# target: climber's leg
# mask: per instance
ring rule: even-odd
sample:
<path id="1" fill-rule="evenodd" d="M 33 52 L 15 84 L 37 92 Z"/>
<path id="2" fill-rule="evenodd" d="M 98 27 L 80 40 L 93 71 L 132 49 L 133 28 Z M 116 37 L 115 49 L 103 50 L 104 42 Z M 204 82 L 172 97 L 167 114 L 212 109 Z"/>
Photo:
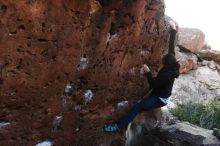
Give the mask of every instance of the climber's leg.
<path id="1" fill-rule="evenodd" d="M 164 106 L 165 105 L 159 98 L 155 97 L 150 97 L 146 99 L 145 99 L 138 103 L 132 108 L 130 112 L 129 112 L 124 116 L 116 122 L 117 125 L 119 129 L 121 129 L 126 128 L 131 121 L 135 118 L 137 114 L 141 112 L 141 111 L 148 110 L 155 108 Z"/>

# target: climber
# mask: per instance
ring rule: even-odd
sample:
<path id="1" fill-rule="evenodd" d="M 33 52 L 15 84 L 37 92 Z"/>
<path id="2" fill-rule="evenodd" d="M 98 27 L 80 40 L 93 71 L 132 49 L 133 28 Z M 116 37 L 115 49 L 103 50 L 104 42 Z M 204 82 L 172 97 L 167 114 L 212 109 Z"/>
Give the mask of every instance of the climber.
<path id="1" fill-rule="evenodd" d="M 152 90 L 148 98 L 144 99 L 136 104 L 137 105 L 134 105 L 130 112 L 129 112 L 124 116 L 113 124 L 105 125 L 102 130 L 107 133 L 114 133 L 118 132 L 122 129 L 126 128 L 131 121 L 135 118 L 137 114 L 143 111 L 148 110 L 149 110 L 167 105 L 169 101 L 169 97 L 171 94 L 172 89 L 174 81 L 179 75 L 179 70 L 180 66 L 176 59 L 174 55 L 174 50 L 175 44 L 170 44 L 175 42 L 176 41 L 172 39 L 176 37 L 170 37 L 169 53 L 163 58 L 163 66 L 161 70 L 159 72 L 156 78 L 152 77 L 152 74 L 149 68 L 146 64 L 144 64 L 141 70 L 141 74 L 142 74 L 147 77 L 150 87 Z M 176 29 L 175 25 L 170 24 L 170 25 L 172 29 Z"/>

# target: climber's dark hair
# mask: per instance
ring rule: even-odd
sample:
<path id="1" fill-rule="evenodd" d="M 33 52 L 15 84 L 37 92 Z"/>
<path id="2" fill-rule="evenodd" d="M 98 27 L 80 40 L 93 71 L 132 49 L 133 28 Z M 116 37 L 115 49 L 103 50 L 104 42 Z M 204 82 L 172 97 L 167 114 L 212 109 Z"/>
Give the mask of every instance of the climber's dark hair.
<path id="1" fill-rule="evenodd" d="M 180 65 L 177 61 L 174 55 L 172 54 L 168 54 L 164 56 L 163 61 L 164 66 L 170 68 L 170 69 L 179 70 L 180 66 Z"/>

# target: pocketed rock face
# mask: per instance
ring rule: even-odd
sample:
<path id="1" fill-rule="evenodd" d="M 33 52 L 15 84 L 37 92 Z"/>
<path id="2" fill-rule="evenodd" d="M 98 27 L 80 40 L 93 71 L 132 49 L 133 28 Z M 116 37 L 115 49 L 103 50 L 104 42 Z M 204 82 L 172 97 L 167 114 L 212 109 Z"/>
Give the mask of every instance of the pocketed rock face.
<path id="1" fill-rule="evenodd" d="M 167 51 L 169 34 L 164 21 L 164 2 L 161 0 L 101 0 L 97 1 L 93 0 L 22 0 L 18 1 L 6 0 L 0 0 L 0 80 L 0 98 L 1 102 L 0 109 L 0 119 L 11 123 L 11 125 L 0 131 L 0 145 L 34 145 L 43 141 L 48 140 L 52 141 L 55 145 L 107 145 L 115 139 L 120 141 L 121 135 L 112 137 L 104 135 L 100 130 L 104 123 L 109 122 L 114 118 L 111 117 L 117 118 L 115 105 L 120 101 L 127 99 L 130 104 L 137 100 L 148 89 L 148 85 L 141 87 L 147 83 L 139 74 L 140 65 L 144 63 L 148 64 L 152 70 L 156 73 L 161 65 L 161 58 Z M 64 88 L 68 83 L 68 93 L 64 93 Z"/>

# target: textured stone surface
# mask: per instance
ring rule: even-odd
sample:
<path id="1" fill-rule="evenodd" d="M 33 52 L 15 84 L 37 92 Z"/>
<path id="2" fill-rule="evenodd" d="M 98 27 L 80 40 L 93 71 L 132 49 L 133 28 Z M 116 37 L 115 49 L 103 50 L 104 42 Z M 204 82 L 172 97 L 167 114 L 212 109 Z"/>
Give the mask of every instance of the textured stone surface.
<path id="1" fill-rule="evenodd" d="M 161 141 L 155 136 L 151 135 L 149 137 L 149 132 L 153 130 L 156 127 L 162 122 L 166 122 L 175 121 L 175 119 L 167 110 L 167 108 L 163 107 L 164 108 L 159 108 L 152 110 L 150 111 L 152 112 L 143 112 L 137 116 L 137 117 L 134 122 L 131 123 L 128 127 L 126 131 L 126 146 L 151 146 L 157 144 L 157 145 L 161 145 L 166 144 L 165 142 Z M 153 117 L 152 119 L 152 115 L 154 115 Z"/>
<path id="2" fill-rule="evenodd" d="M 207 50 L 200 50 L 198 53 L 201 58 L 208 60 L 212 60 L 220 64 L 220 51 L 211 50 L 205 49 Z"/>
<path id="3" fill-rule="evenodd" d="M 196 53 L 194 52 L 199 52 L 197 51 L 201 50 L 205 43 L 205 35 L 201 30 L 194 28 L 179 28 L 179 32 L 178 33 L 179 35 L 177 45 L 179 45 L 179 46 L 184 48 L 190 51 Z"/>
<path id="4" fill-rule="evenodd" d="M 169 35 L 164 20 L 164 3 L 160 0 L 98 0 L 36 0 L 21 0 L 17 1 L 9 0 L 0 0 L 0 85 L 0 119 L 11 123 L 11 125 L 0 132 L 0 145 L 34 145 L 45 140 L 49 140 L 53 141 L 55 145 L 72 145 L 72 144 L 84 146 L 89 145 L 109 145 L 112 141 L 116 143 L 120 140 L 121 134 L 113 136 L 103 134 L 100 129 L 106 122 L 110 122 L 119 116 L 115 113 L 117 103 L 124 100 L 128 100 L 130 105 L 140 97 L 148 88 L 147 82 L 139 74 L 139 69 L 142 63 L 148 64 L 155 74 L 161 65 L 161 58 L 167 51 Z"/>
<path id="5" fill-rule="evenodd" d="M 171 100 L 174 104 L 180 103 L 184 103 L 189 101 L 206 103 L 212 101 L 216 98 L 220 96 L 220 76 L 217 70 L 210 69 L 208 66 L 197 67 L 199 69 L 190 71 L 188 74 L 183 74 L 177 79 L 175 81 L 172 93 Z"/>
<path id="6" fill-rule="evenodd" d="M 154 145 L 163 146 L 207 146 L 211 145 L 214 146 L 219 146 L 220 142 L 216 137 L 212 135 L 213 131 L 202 128 L 191 124 L 187 122 L 181 122 L 176 120 L 171 123 L 162 123 L 153 129 L 149 130 L 145 129 L 144 126 L 134 124 L 129 127 L 127 131 L 127 140 L 126 142 L 127 146 L 150 146 Z"/>
<path id="7" fill-rule="evenodd" d="M 198 68 L 197 67 L 197 63 L 198 59 L 196 55 L 188 51 L 189 52 L 179 49 L 177 46 L 175 49 L 176 58 L 180 65 L 180 73 L 186 73 L 191 70 L 194 69 Z"/>
<path id="8" fill-rule="evenodd" d="M 213 131 L 211 130 L 204 129 L 186 122 L 177 122 L 177 123 L 169 125 L 168 124 L 164 124 L 159 127 L 157 127 L 153 132 L 152 130 L 153 135 L 158 136 L 160 140 L 165 142 L 169 144 L 169 145 L 182 146 L 210 146 L 210 145 L 214 146 L 218 146 L 220 145 L 220 141 L 214 136 L 212 134 Z"/>

